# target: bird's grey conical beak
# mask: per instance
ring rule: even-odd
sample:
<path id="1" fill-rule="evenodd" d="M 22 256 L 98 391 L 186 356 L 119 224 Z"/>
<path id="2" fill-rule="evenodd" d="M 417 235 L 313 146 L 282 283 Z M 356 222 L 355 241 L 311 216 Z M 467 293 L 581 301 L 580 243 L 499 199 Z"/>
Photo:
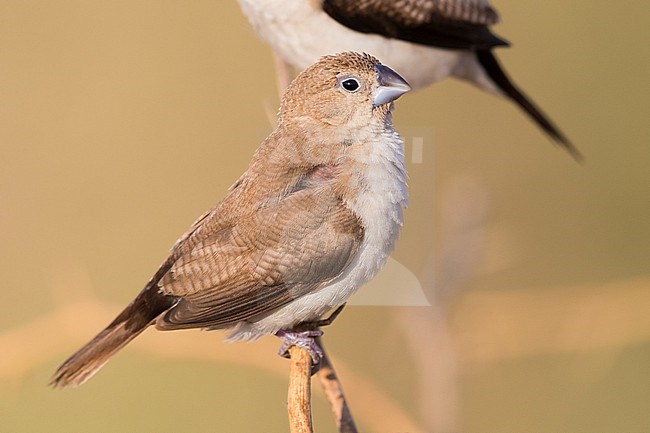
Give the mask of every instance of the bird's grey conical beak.
<path id="1" fill-rule="evenodd" d="M 411 88 L 405 80 L 401 76 L 391 69 L 381 64 L 374 65 L 377 75 L 379 86 L 373 93 L 373 107 L 374 107 L 394 101 L 403 94 L 411 90 Z"/>

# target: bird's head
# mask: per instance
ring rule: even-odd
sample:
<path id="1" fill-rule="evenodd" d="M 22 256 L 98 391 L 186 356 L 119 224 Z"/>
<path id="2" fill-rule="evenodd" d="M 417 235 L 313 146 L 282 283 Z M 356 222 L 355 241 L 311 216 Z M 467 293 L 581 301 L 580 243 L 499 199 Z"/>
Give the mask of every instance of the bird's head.
<path id="1" fill-rule="evenodd" d="M 370 55 L 351 52 L 346 52 L 337 55 L 325 56 L 297 76 L 284 94 L 280 111 L 280 121 L 301 121 L 326 127 L 331 126 L 340 131 L 348 129 L 353 130 L 361 126 L 383 122 L 387 119 L 394 100 L 410 90 L 408 83 L 399 75 Z"/>

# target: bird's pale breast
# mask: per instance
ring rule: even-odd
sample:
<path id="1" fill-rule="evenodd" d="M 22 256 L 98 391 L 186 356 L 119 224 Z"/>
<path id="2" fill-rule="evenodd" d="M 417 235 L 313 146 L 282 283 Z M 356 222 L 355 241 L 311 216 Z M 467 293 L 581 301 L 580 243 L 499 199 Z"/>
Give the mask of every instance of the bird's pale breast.
<path id="1" fill-rule="evenodd" d="M 297 323 L 316 319 L 332 308 L 342 304 L 361 286 L 374 277 L 385 263 L 394 248 L 402 222 L 402 210 L 407 204 L 406 172 L 404 163 L 402 139 L 390 128 L 366 146 L 357 154 L 359 170 L 354 174 L 362 179 L 363 189 L 346 203 L 360 218 L 364 227 L 364 238 L 358 252 L 344 272 L 330 284 L 317 291 L 304 295 L 255 323 L 241 323 L 229 334 L 229 340 L 249 340 L 290 327 Z"/>

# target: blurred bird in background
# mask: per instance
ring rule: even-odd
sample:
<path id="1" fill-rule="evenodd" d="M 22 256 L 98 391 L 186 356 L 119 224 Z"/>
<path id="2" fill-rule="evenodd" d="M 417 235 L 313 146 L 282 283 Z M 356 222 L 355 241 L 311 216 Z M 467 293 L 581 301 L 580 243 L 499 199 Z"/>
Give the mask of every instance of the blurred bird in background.
<path id="1" fill-rule="evenodd" d="M 294 325 L 319 320 L 323 314 L 342 305 L 355 290 L 375 276 L 393 250 L 402 222 L 402 209 L 406 203 L 406 177 L 402 140 L 392 127 L 391 112 L 393 101 L 411 89 L 404 79 L 370 55 L 348 52 L 323 58 L 300 74 L 287 89 L 282 100 L 277 127 L 258 148 L 247 171 L 235 183 L 221 202 L 198 219 L 176 243 L 167 259 L 140 293 L 112 323 L 59 367 L 52 382 L 54 386 L 80 385 L 90 378 L 121 348 L 152 324 L 162 331 L 191 328 L 230 329 L 229 340 L 252 340 L 267 334 L 277 334 L 286 344 L 306 347 L 316 362 L 320 351 L 313 338 L 319 331 L 294 331 Z"/>
<path id="2" fill-rule="evenodd" d="M 499 16 L 486 0 L 238 0 L 243 11 L 258 34 L 275 51 L 280 87 L 284 87 L 290 81 L 291 67 L 302 69 L 323 55 L 350 50 L 370 53 L 401 73 L 414 88 L 421 88 L 451 76 L 465 80 L 485 91 L 512 99 L 544 131 L 560 146 L 567 150 L 574 158 L 581 160 L 580 152 L 534 103 L 510 79 L 493 53 L 494 47 L 509 46 L 507 42 L 491 32 L 490 27 L 499 22 Z"/>

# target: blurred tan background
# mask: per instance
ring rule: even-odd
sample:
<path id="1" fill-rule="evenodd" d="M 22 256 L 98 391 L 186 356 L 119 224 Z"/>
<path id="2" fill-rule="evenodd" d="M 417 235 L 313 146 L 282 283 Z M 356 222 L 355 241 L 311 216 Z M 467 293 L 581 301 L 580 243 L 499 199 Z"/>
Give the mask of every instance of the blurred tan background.
<path id="1" fill-rule="evenodd" d="M 514 45 L 497 53 L 512 76 L 551 116 L 587 157 L 582 167 L 554 146 L 512 105 L 452 79 L 399 100 L 394 123 L 407 139 L 411 195 L 405 226 L 394 258 L 418 277 L 433 307 L 350 307 L 325 335 L 362 432 L 646 432 L 650 430 L 650 113 L 648 5 L 646 1 L 560 0 L 537 2 L 493 0 L 504 22 L 494 29 Z M 147 331 L 81 389 L 56 391 L 45 386 L 56 365 L 104 326 L 143 286 L 175 240 L 198 215 L 222 197 L 227 187 L 244 171 L 255 147 L 270 129 L 267 112 L 275 112 L 278 101 L 270 51 L 257 38 L 234 1 L 0 1 L 0 265 L 3 309 L 0 318 L 0 431 L 13 432 L 261 432 L 286 431 L 286 361 L 274 355 L 278 342 L 270 337 L 252 345 L 223 343 L 223 333 Z M 335 431 L 321 392 L 314 393 L 316 431 Z M 422 159 L 411 151 L 419 136 L 423 142 Z"/>

